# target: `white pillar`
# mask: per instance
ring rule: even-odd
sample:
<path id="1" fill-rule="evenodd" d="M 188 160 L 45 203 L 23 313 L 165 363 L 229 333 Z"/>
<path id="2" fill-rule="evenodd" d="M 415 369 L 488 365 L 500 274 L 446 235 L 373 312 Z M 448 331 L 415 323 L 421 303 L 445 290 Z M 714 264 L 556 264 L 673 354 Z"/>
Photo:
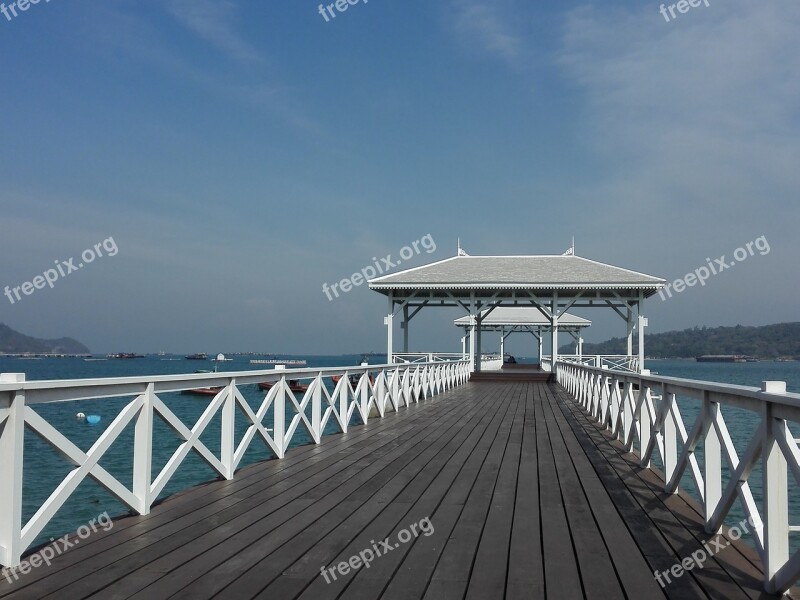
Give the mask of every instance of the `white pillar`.
<path id="1" fill-rule="evenodd" d="M 476 352 L 477 356 L 476 361 L 476 373 L 481 371 L 482 341 L 482 321 L 480 318 L 480 310 L 477 317 L 476 316 L 477 324 L 476 333 L 477 337 L 476 344 Z"/>
<path id="2" fill-rule="evenodd" d="M 551 303 L 551 316 L 552 314 L 551 323 L 552 327 L 551 336 L 551 343 L 552 347 L 551 356 L 551 371 L 555 372 L 556 363 L 558 359 L 558 297 L 557 293 L 554 293 Z"/>
<path id="3" fill-rule="evenodd" d="M 473 314 L 471 314 L 470 317 L 469 351 L 470 359 L 470 372 L 475 372 L 475 318 Z"/>
<path id="4" fill-rule="evenodd" d="M 541 328 L 540 329 L 539 327 L 537 336 L 538 342 L 538 348 L 539 362 L 541 366 L 541 364 L 543 353 L 543 338 Z"/>
<path id="5" fill-rule="evenodd" d="M 627 325 L 627 354 L 629 357 L 633 355 L 633 337 L 634 323 L 633 312 L 629 305 L 627 312 L 627 317 L 626 321 Z"/>
<path id="6" fill-rule="evenodd" d="M 644 316 L 643 311 L 644 297 L 642 292 L 640 292 L 640 296 L 638 304 L 638 346 L 639 368 L 640 371 L 644 370 L 645 366 L 645 350 L 644 346 L 645 332 L 645 328 L 648 323 L 648 319 Z"/>
<path id="7" fill-rule="evenodd" d="M 579 358 L 581 358 L 583 353 L 583 340 L 582 335 L 580 332 L 578 335 L 577 348 L 577 350 Z"/>
<path id="8" fill-rule="evenodd" d="M 500 346 L 500 350 L 501 360 L 503 356 L 504 358 L 504 345 L 505 335 L 504 328 L 501 327 Z"/>
<path id="9" fill-rule="evenodd" d="M 393 316 L 394 304 L 393 293 L 390 292 L 388 296 L 388 314 L 385 319 L 385 323 L 387 327 L 387 364 L 393 364 Z"/>
<path id="10" fill-rule="evenodd" d="M 408 307 L 407 303 L 403 308 L 403 324 L 402 322 L 403 330 L 403 337 L 404 335 L 403 344 L 404 352 L 407 353 L 409 352 L 409 328 Z"/>

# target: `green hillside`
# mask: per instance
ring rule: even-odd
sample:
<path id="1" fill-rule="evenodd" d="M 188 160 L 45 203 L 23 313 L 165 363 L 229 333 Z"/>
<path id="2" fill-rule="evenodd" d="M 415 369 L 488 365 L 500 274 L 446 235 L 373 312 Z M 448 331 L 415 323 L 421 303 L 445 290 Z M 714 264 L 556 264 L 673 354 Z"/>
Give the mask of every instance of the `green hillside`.
<path id="1" fill-rule="evenodd" d="M 728 354 L 745 355 L 759 358 L 800 357 L 800 322 L 794 322 L 755 327 L 738 325 L 734 327 L 696 327 L 680 331 L 674 331 L 646 335 L 645 349 L 648 357 L 674 357 L 689 358 L 709 354 Z M 627 341 L 623 338 L 614 338 L 600 343 L 584 343 L 584 354 L 625 354 Z M 576 346 L 572 343 L 561 347 L 560 352 L 573 353 Z"/>
<path id="2" fill-rule="evenodd" d="M 27 336 L 16 331 L 0 322 L 0 353 L 19 353 L 86 354 L 90 352 L 88 348 L 79 342 L 71 338 L 47 339 L 40 339 Z"/>

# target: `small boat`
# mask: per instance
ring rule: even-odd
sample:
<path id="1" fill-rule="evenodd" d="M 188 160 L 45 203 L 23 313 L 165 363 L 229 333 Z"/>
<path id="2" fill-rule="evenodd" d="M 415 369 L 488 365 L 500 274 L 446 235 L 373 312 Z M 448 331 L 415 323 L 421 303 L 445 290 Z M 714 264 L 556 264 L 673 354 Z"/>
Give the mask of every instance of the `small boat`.
<path id="1" fill-rule="evenodd" d="M 357 386 L 361 376 L 360 374 L 353 374 L 348 376 L 351 386 L 355 388 Z M 335 375 L 330 377 L 334 384 L 338 384 L 342 377 L 341 375 Z M 374 384 L 374 379 L 372 375 L 369 375 L 369 380 L 371 384 Z"/>
<path id="2" fill-rule="evenodd" d="M 106 358 L 119 359 L 127 359 L 144 358 L 144 355 L 140 355 L 133 353 L 114 353 L 112 354 L 108 354 Z"/>
<path id="3" fill-rule="evenodd" d="M 186 354 L 185 359 L 190 360 L 207 360 L 209 356 L 205 353 L 196 353 L 194 354 L 187 355 Z"/>
<path id="4" fill-rule="evenodd" d="M 215 396 L 225 388 L 221 387 L 209 387 L 207 388 L 200 388 L 184 390 L 180 393 L 184 394 L 195 395 Z"/>
<path id="5" fill-rule="evenodd" d="M 181 391 L 182 394 L 199 395 L 211 396 L 215 396 L 224 388 L 221 386 L 217 386 L 213 387 L 199 388 L 185 390 Z M 217 371 L 205 370 L 200 370 L 196 370 L 195 373 L 213 373 Z"/>
<path id="6" fill-rule="evenodd" d="M 288 388 L 293 392 L 304 392 L 308 390 L 310 386 L 309 384 L 302 383 L 298 380 L 287 380 Z M 278 382 L 275 381 L 271 382 L 262 382 L 257 385 L 262 390 L 268 390 L 272 388 Z"/>

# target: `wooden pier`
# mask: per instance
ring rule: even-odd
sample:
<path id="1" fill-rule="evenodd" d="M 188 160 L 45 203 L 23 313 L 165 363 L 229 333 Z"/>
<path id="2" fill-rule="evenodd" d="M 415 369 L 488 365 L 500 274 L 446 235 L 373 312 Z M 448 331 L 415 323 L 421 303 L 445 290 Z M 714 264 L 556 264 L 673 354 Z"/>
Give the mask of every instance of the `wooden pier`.
<path id="1" fill-rule="evenodd" d="M 702 510 L 684 494 L 665 494 L 663 480 L 610 438 L 558 383 L 514 380 L 474 381 L 323 439 L 319 444 L 289 449 L 283 459 L 263 462 L 240 470 L 234 479 L 211 482 L 156 504 L 147 515 L 119 518 L 108 532 L 100 531 L 12 583 L 0 578 L 0 599 L 53 598 L 273 598 L 384 598 L 478 599 L 511 598 L 767 598 L 757 553 L 744 543 L 704 533 Z M 726 547 L 661 588 L 653 572 L 669 572 L 714 537 Z M 369 549 L 384 550 L 366 566 L 353 559 Z M 430 530 L 418 525 L 429 518 Z"/>

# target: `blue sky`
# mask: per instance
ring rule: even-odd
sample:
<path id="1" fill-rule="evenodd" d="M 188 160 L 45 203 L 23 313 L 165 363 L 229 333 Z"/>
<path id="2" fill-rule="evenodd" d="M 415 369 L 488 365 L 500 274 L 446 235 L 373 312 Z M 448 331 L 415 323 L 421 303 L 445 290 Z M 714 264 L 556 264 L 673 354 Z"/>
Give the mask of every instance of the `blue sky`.
<path id="1" fill-rule="evenodd" d="M 362 286 L 330 302 L 321 288 L 430 233 L 438 249 L 412 258 L 409 266 L 453 256 L 458 236 L 470 254 L 562 253 L 575 235 L 578 254 L 672 280 L 762 235 L 769 241 L 770 254 L 753 256 L 708 282 L 665 301 L 649 301 L 650 332 L 702 325 L 762 324 L 797 320 L 800 171 L 800 3 L 784 0 L 765 3 L 712 0 L 666 23 L 656 3 L 443 0 L 435 3 L 370 0 L 326 22 L 312 1 L 108 1 L 54 0 L 38 3 L 9 21 L 0 15 L 0 149 L 0 287 L 16 286 L 111 236 L 120 250 L 14 303 L 0 296 L 0 322 L 40 337 L 74 336 L 96 351 L 233 351 L 336 353 L 383 349 L 385 299 Z M 455 350 L 459 341 L 451 310 L 430 310 L 413 321 L 411 346 L 420 350 Z M 586 337 L 598 341 L 625 331 L 622 321 L 604 311 L 589 312 L 596 325 Z M 522 338 L 510 348 L 525 355 Z"/>

